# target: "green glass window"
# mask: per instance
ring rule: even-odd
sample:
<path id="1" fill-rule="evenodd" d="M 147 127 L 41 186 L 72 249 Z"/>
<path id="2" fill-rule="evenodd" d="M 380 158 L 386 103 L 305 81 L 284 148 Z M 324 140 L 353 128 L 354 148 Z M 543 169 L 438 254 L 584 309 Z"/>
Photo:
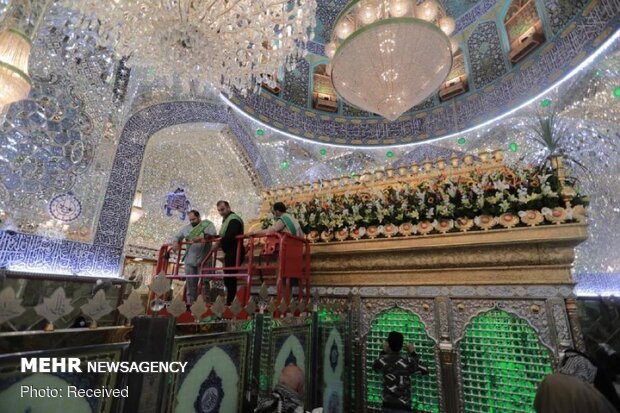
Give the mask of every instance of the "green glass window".
<path id="1" fill-rule="evenodd" d="M 319 310 L 318 308 L 318 317 L 319 325 L 323 325 L 325 323 L 341 321 L 341 317 L 338 313 L 328 310 L 324 308 L 320 308 Z"/>
<path id="2" fill-rule="evenodd" d="M 541 344 L 535 331 L 526 321 L 507 312 L 499 310 L 491 310 L 473 318 L 459 344 L 464 405 L 464 412 L 505 413 L 519 413 L 534 412 L 533 403 L 537 387 L 544 377 L 552 372 L 552 360 L 550 351 Z"/>

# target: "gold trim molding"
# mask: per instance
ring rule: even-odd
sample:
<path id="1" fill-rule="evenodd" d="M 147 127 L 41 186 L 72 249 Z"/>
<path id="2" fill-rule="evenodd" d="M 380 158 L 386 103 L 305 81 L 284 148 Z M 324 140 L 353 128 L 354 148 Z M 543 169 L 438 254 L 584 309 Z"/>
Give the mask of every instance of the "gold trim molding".
<path id="1" fill-rule="evenodd" d="M 488 231 L 465 232 L 400 238 L 349 241 L 313 244 L 311 248 L 312 286 L 346 286 L 383 285 L 388 286 L 403 285 L 447 285 L 572 284 L 571 267 L 574 260 L 574 247 L 587 239 L 587 224 L 561 224 Z"/>

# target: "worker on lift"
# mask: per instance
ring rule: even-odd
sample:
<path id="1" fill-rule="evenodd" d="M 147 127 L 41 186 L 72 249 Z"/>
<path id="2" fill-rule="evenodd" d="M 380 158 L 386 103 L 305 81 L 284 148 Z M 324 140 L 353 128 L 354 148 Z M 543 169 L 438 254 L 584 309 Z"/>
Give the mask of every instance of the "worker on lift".
<path id="1" fill-rule="evenodd" d="M 275 218 L 275 222 L 273 226 L 267 229 L 251 232 L 247 235 L 264 235 L 277 232 L 287 232 L 294 236 L 303 237 L 305 236 L 297 219 L 291 215 L 287 213 L 287 209 L 284 203 L 280 202 L 276 202 L 273 206 L 273 214 Z"/>

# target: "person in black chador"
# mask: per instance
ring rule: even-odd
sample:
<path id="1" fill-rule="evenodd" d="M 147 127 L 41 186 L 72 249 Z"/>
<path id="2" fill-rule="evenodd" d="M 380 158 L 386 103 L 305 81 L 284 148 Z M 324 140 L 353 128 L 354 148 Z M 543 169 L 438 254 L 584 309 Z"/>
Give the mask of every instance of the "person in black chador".
<path id="1" fill-rule="evenodd" d="M 221 247 L 224 253 L 224 267 L 233 267 L 237 266 L 236 258 L 239 243 L 236 237 L 244 234 L 244 225 L 243 221 L 238 215 L 231 211 L 230 205 L 227 201 L 219 200 L 216 205 L 219 213 L 223 219 L 219 234 L 221 239 L 214 244 L 213 249 Z M 224 282 L 227 292 L 227 304 L 230 305 L 236 296 L 237 288 L 237 279 L 233 277 L 225 277 Z M 242 243 L 240 255 L 242 263 L 245 254 Z M 224 273 L 238 273 L 240 270 L 224 270 Z"/>
<path id="2" fill-rule="evenodd" d="M 395 332 L 390 332 L 386 342 L 384 342 L 384 350 L 372 366 L 374 370 L 383 374 L 383 412 L 390 413 L 412 412 L 411 403 L 411 383 L 410 376 L 418 372 L 424 375 L 428 374 L 428 370 L 419 363 L 419 356 L 415 352 L 412 344 L 408 345 L 408 354 L 402 356 L 400 352 L 403 346 L 404 337 L 401 333 Z"/>

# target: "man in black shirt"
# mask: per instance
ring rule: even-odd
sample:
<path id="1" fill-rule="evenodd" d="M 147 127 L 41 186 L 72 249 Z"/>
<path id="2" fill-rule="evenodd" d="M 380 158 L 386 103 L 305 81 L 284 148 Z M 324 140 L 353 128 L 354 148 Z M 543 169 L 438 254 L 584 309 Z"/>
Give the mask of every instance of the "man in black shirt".
<path id="1" fill-rule="evenodd" d="M 404 338 L 402 334 L 397 332 L 390 332 L 387 340 L 384 344 L 384 350 L 378 359 L 373 363 L 373 370 L 383 373 L 383 413 L 397 413 L 412 412 L 411 403 L 411 383 L 410 376 L 419 371 L 424 375 L 428 373 L 427 369 L 419 364 L 419 356 L 415 352 L 412 344 L 408 344 L 408 354 L 404 356 L 400 354 L 403 344 Z"/>
<path id="2" fill-rule="evenodd" d="M 223 219 L 219 234 L 221 239 L 212 246 L 215 249 L 221 246 L 224 253 L 224 267 L 234 267 L 240 265 L 243 260 L 244 256 L 243 244 L 238 242 L 237 236 L 244 234 L 244 224 L 242 220 L 238 215 L 231 211 L 230 205 L 227 201 L 219 200 L 216 205 L 219 213 Z M 237 288 L 237 279 L 233 277 L 225 277 L 224 281 L 227 291 L 227 304 L 230 305 L 236 296 Z M 240 258 L 240 263 L 236 261 L 238 245 L 241 245 Z M 239 270 L 224 270 L 225 274 L 239 273 Z"/>

